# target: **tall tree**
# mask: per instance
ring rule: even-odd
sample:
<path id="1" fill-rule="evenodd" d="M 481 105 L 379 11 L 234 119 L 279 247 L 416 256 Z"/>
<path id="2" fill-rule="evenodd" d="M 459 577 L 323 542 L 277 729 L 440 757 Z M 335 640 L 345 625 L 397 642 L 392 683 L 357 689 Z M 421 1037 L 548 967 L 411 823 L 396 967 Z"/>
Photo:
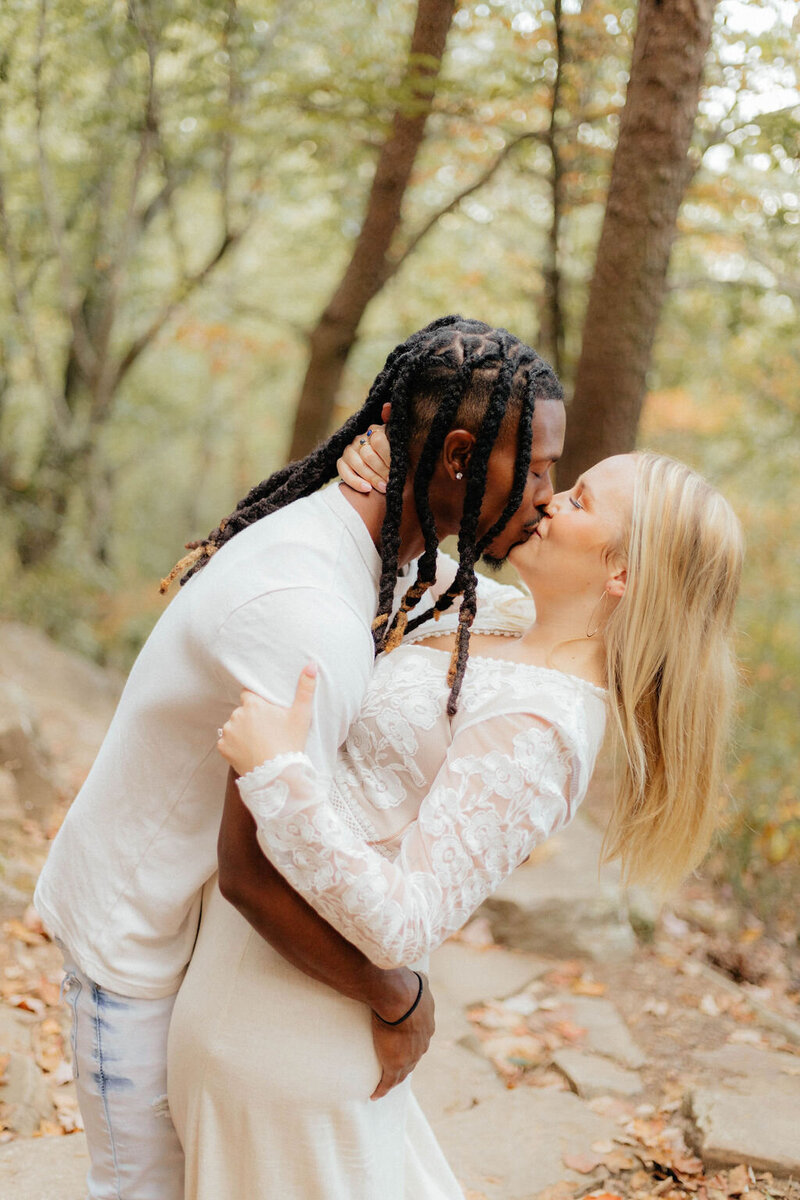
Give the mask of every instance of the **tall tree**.
<path id="1" fill-rule="evenodd" d="M 269 30 L 260 32 L 239 12 L 239 0 L 133 0 L 126 6 L 76 4 L 73 0 L 37 0 L 36 4 L 10 4 L 0 15 L 7 50 L 0 81 L 0 301 L 11 319 L 3 322 L 2 336 L 17 379 L 27 379 L 38 417 L 28 420 L 28 448 L 22 453 L 13 438 L 0 456 L 0 502 L 12 519 L 16 552 L 23 568 L 46 563 L 62 544 L 70 515 L 77 512 L 86 559 L 107 562 L 114 477 L 103 445 L 132 372 L 191 302 L 206 290 L 255 222 L 270 166 L 257 151 L 266 139 L 270 121 L 257 88 L 296 0 L 275 0 Z M 13 382 L 0 392 L 0 421 L 13 406 Z M 204 196 L 211 197 L 199 222 L 195 210 Z"/>
<path id="2" fill-rule="evenodd" d="M 601 457 L 633 449 L 646 385 L 646 376 L 666 289 L 666 278 L 680 204 L 695 168 L 688 152 L 698 108 L 704 61 L 709 45 L 716 0 L 640 0 L 630 75 L 587 308 L 573 399 L 570 407 L 568 444 L 559 468 L 559 483 L 569 485 L 582 470 Z"/>
<path id="3" fill-rule="evenodd" d="M 392 272 L 388 252 L 400 222 L 401 207 L 431 108 L 446 42 L 455 8 L 455 0 L 419 0 L 403 88 L 403 100 L 395 113 L 391 130 L 380 152 L 363 222 L 348 266 L 309 338 L 310 356 L 299 399 L 289 457 L 293 459 L 303 457 L 326 435 L 342 374 L 364 311 Z"/>

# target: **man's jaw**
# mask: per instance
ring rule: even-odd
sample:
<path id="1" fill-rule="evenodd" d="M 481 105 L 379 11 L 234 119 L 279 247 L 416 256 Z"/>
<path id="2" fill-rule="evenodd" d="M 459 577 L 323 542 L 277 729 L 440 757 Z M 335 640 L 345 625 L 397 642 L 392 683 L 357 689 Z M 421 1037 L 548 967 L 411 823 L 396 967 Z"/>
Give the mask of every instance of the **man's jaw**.
<path id="1" fill-rule="evenodd" d="M 548 514 L 544 511 L 539 511 L 536 518 L 523 527 L 523 535 L 508 547 L 504 555 L 500 557 L 484 552 L 480 559 L 492 570 L 497 571 L 505 564 L 511 551 L 517 546 L 525 544 L 537 530 L 542 521 Z"/>

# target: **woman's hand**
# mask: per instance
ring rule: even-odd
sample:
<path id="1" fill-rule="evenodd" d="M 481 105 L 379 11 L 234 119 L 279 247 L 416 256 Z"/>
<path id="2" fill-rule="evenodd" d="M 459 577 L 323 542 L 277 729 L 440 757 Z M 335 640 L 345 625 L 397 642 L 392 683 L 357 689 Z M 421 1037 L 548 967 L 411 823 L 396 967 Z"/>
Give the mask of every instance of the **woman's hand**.
<path id="1" fill-rule="evenodd" d="M 317 671 L 316 664 L 309 664 L 301 671 L 294 700 L 290 708 L 274 704 L 247 690 L 241 693 L 241 703 L 222 728 L 216 748 L 240 776 L 244 775 L 266 761 L 286 752 L 302 751 L 305 747 L 311 722 Z"/>
<path id="2" fill-rule="evenodd" d="M 345 449 L 337 462 L 337 471 L 343 482 L 358 491 L 366 493 L 374 489 L 382 493 L 386 493 L 386 482 L 389 476 L 390 456 L 389 442 L 383 424 L 372 424 L 366 433 L 358 436 Z"/>

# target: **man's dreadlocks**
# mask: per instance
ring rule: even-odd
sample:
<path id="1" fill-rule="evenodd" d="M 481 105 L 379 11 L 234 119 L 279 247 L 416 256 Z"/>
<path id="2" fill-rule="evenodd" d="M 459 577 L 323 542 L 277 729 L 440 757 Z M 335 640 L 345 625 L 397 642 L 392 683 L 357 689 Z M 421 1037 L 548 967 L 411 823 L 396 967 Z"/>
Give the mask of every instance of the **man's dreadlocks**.
<path id="1" fill-rule="evenodd" d="M 163 593 L 180 573 L 182 585 L 207 563 L 215 552 L 242 529 L 299 498 L 313 493 L 336 474 L 336 461 L 353 438 L 381 420 L 382 407 L 388 402 L 393 406 L 387 428 L 391 459 L 381 540 L 382 569 L 373 635 L 377 652 L 394 650 L 406 632 L 430 618 L 430 611 L 409 621 L 409 614 L 435 581 L 438 538 L 428 490 L 447 433 L 453 428 L 470 428 L 477 434 L 467 470 L 465 498 L 458 539 L 458 569 L 452 584 L 433 606 L 434 618 L 462 595 L 455 646 L 448 675 L 451 688 L 447 712 L 454 714 L 467 662 L 470 630 L 477 608 L 475 562 L 504 527 L 522 501 L 531 455 L 533 413 L 536 399 L 562 400 L 563 392 L 554 371 L 532 349 L 504 330 L 458 316 L 445 316 L 418 331 L 392 350 L 361 408 L 340 429 L 305 458 L 279 470 L 253 488 L 204 540 L 187 543 L 189 552 L 160 584 Z M 507 413 L 519 410 L 516 462 L 512 490 L 496 523 L 478 540 L 477 533 L 490 456 Z M 390 620 L 398 572 L 403 493 L 411 462 L 411 452 L 422 442 L 414 477 L 414 499 L 425 545 L 414 584 L 407 590 L 395 618 Z"/>

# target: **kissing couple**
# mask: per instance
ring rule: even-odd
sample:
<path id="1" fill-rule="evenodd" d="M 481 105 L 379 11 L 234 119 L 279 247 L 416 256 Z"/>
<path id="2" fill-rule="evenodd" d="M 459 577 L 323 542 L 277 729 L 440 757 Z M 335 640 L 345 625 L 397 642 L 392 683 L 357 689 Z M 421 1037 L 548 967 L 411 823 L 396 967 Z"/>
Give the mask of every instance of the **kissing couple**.
<path id="1" fill-rule="evenodd" d="M 584 797 L 607 723 L 621 742 L 621 768 L 605 844 L 628 878 L 670 887 L 701 860 L 713 830 L 734 678 L 730 639 L 743 552 L 740 525 L 724 498 L 688 467 L 661 456 L 639 452 L 603 460 L 556 496 L 549 476 L 564 446 L 563 390 L 549 365 L 511 333 L 449 315 L 415 333 L 391 352 L 360 410 L 312 454 L 259 483 L 174 569 L 183 586 L 157 623 L 134 666 L 96 761 L 54 842 L 34 898 L 44 923 L 63 948 L 76 1081 L 90 1151 L 89 1196 L 145 1200 L 452 1200 L 464 1196 L 411 1092 L 409 1076 L 434 1031 L 426 958 L 543 840 L 569 823 Z M 475 574 L 477 559 L 496 565 L 509 558 L 526 591 Z M 457 535 L 457 562 L 437 549 L 448 535 Z"/>

